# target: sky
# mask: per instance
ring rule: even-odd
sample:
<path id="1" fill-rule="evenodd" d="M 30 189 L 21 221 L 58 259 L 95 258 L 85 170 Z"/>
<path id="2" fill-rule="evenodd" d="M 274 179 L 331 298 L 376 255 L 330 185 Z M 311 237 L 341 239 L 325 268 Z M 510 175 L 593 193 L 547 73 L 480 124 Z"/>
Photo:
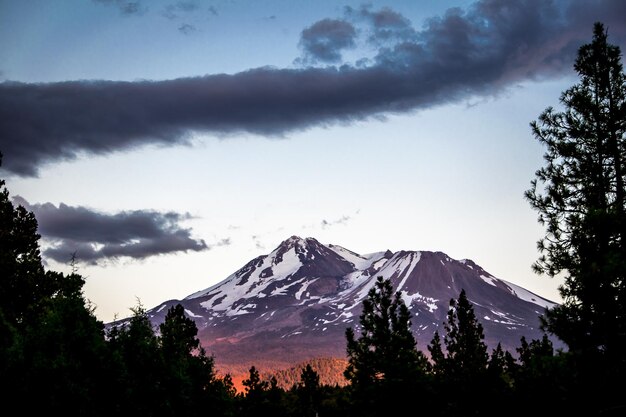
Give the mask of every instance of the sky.
<path id="1" fill-rule="evenodd" d="M 559 95 L 578 81 L 573 66 L 578 47 L 591 40 L 593 22 L 604 22 L 611 42 L 626 50 L 626 1 L 548 0 L 413 1 L 197 0 L 0 0 L 0 151 L 3 155 L 0 171 L 15 202 L 34 212 L 40 227 L 42 256 L 48 269 L 70 273 L 72 256 L 85 279 L 84 294 L 104 322 L 128 316 L 136 305 L 151 308 L 167 300 L 181 298 L 219 282 L 257 256 L 268 253 L 290 236 L 312 237 L 363 254 L 385 250 L 424 250 L 444 252 L 454 259 L 472 259 L 490 273 L 558 303 L 560 279 L 536 275 L 530 268 L 539 255 L 535 245 L 545 232 L 523 194 L 543 162 L 543 149 L 528 126 L 549 106 L 559 109 Z"/>

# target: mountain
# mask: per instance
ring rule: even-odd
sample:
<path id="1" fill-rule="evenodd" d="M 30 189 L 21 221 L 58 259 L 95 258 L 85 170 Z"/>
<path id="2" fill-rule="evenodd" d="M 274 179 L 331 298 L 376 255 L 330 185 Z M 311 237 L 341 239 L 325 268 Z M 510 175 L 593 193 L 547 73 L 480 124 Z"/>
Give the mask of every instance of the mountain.
<path id="1" fill-rule="evenodd" d="M 412 328 L 420 349 L 425 350 L 436 329 L 442 328 L 451 298 L 458 298 L 461 288 L 465 290 L 485 331 L 485 341 L 491 348 L 499 343 L 514 354 L 522 335 L 529 339 L 540 338 L 539 319 L 545 308 L 556 304 L 516 285 L 495 277 L 470 260 L 453 260 L 443 252 L 415 251 L 384 251 L 361 255 L 340 246 L 320 243 L 315 239 L 292 236 L 267 255 L 259 256 L 219 283 L 190 295 L 182 300 L 169 300 L 147 312 L 155 325 L 162 322 L 169 307 L 179 303 L 183 305 L 188 316 L 194 319 L 199 330 L 198 336 L 206 350 L 214 355 L 218 369 L 237 374 L 245 373 L 252 364 L 259 368 L 285 369 L 309 359 L 327 357 L 346 358 L 345 328 L 357 327 L 362 303 L 379 275 L 390 279 L 396 291 L 400 291 L 412 314 Z"/>

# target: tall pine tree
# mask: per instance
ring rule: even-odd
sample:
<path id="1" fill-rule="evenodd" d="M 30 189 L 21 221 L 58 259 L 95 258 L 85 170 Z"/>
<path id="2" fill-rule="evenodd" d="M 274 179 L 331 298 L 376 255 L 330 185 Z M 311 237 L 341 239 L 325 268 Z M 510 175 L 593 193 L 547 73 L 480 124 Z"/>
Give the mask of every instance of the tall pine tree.
<path id="1" fill-rule="evenodd" d="M 394 293 L 390 280 L 379 277 L 363 302 L 363 309 L 360 318 L 360 334 L 358 338 L 352 328 L 346 329 L 347 351 L 349 362 L 345 375 L 351 385 L 355 402 L 361 413 L 377 415 L 384 410 L 396 407 L 400 410 L 403 406 L 403 401 L 407 401 L 408 392 L 414 389 L 423 381 L 428 364 L 423 352 L 416 350 L 416 342 L 411 330 L 410 312 L 403 300 L 399 291 Z"/>
<path id="2" fill-rule="evenodd" d="M 297 385 L 296 391 L 298 399 L 299 411 L 300 415 L 304 417 L 315 417 L 318 413 L 321 398 L 321 393 L 319 377 L 318 373 L 308 363 L 301 373 L 300 381 Z"/>
<path id="3" fill-rule="evenodd" d="M 451 299 L 446 321 L 444 325 L 445 334 L 443 340 L 445 347 L 441 344 L 440 334 L 436 331 L 428 348 L 431 355 L 432 367 L 440 395 L 445 392 L 455 392 L 452 396 L 445 395 L 441 396 L 450 415 L 464 415 L 485 412 L 485 403 L 477 402 L 478 398 L 491 388 L 488 377 L 488 359 L 487 346 L 483 341 L 484 335 L 482 326 L 476 318 L 473 307 L 463 289 L 457 300 Z"/>
<path id="4" fill-rule="evenodd" d="M 482 326 L 476 317 L 471 303 L 468 299 L 465 290 L 461 290 L 458 300 L 451 299 L 447 319 L 444 325 L 445 333 L 444 337 L 445 355 L 442 350 L 439 334 L 436 332 L 428 348 L 431 354 L 434 369 L 444 374 L 447 379 L 457 382 L 471 382 L 484 374 L 487 368 L 488 360 L 487 346 L 484 342 L 484 334 Z"/>
<path id="5" fill-rule="evenodd" d="M 581 392 L 596 396 L 599 409 L 626 408 L 624 397 L 626 366 L 626 128 L 626 81 L 619 47 L 607 43 L 607 31 L 601 23 L 595 23 L 591 43 L 580 46 L 574 67 L 580 82 L 562 93 L 560 101 L 565 110 L 546 109 L 531 125 L 534 135 L 547 149 L 544 157 L 547 164 L 537 171 L 526 196 L 531 205 L 539 214 L 539 220 L 546 228 L 545 237 L 537 243 L 541 256 L 534 266 L 536 271 L 552 277 L 561 274 L 565 280 L 559 289 L 564 302 L 545 313 L 544 329 L 558 336 L 567 344 L 575 360 Z"/>
<path id="6" fill-rule="evenodd" d="M 550 107 L 541 114 L 538 120 L 531 123 L 534 136 L 547 148 L 545 156 L 546 165 L 537 171 L 531 187 L 525 194 L 532 207 L 539 212 L 539 222 L 546 226 L 546 235 L 538 244 L 541 255 L 534 267 L 537 272 L 552 276 L 564 274 L 564 282 L 559 289 L 564 302 L 546 313 L 545 328 L 565 341 L 572 350 L 587 354 L 606 353 L 622 363 L 626 345 L 626 143 L 626 78 L 623 71 L 620 48 L 607 43 L 607 33 L 602 23 L 595 23 L 592 43 L 581 46 L 574 67 L 581 81 L 561 94 L 560 101 L 565 111 L 556 111 Z"/>

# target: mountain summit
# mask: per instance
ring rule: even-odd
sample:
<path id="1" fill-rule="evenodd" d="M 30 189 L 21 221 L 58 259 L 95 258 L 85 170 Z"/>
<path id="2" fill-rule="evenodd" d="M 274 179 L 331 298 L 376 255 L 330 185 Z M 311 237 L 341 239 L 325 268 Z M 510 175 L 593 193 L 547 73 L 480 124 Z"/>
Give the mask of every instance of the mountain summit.
<path id="1" fill-rule="evenodd" d="M 425 350 L 434 333 L 445 321 L 450 299 L 458 297 L 464 288 L 485 330 L 485 342 L 493 348 L 499 342 L 513 353 L 523 335 L 528 339 L 540 338 L 539 316 L 554 303 L 511 283 L 495 277 L 470 260 L 455 260 L 441 252 L 417 251 L 384 251 L 361 255 L 337 245 L 320 243 L 316 239 L 293 236 L 284 241 L 269 254 L 257 257 L 219 283 L 190 295 L 182 300 L 170 300 L 147 312 L 154 324 L 161 323 L 169 307 L 181 302 L 190 318 L 194 319 L 199 330 L 198 336 L 206 350 L 215 356 L 216 364 L 223 369 L 254 365 L 285 366 L 316 357 L 345 357 L 345 328 L 358 326 L 361 304 L 379 276 L 390 279 L 396 291 L 400 291 L 411 312 L 412 329 L 421 350 Z"/>

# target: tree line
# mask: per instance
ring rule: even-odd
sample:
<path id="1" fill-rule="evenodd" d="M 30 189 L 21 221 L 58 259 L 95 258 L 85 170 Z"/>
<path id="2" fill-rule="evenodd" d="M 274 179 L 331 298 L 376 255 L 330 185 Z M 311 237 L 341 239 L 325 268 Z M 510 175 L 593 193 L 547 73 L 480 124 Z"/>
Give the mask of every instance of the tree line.
<path id="1" fill-rule="evenodd" d="M 526 341 L 523 337 L 515 352 L 504 351 L 499 345 L 489 353 L 484 341 L 483 329 L 464 290 L 451 301 L 445 324 L 426 347 L 418 347 L 411 332 L 411 313 L 389 281 L 379 278 L 364 301 L 358 327 L 346 329 L 346 386 L 320 384 L 318 373 L 310 364 L 302 369 L 299 380 L 289 389 L 279 387 L 275 378 L 263 379 L 255 367 L 250 368 L 242 393 L 236 392 L 229 376 L 220 377 L 215 373 L 214 359 L 200 346 L 194 321 L 185 315 L 182 305 L 171 306 L 163 323 L 154 329 L 142 305 L 138 305 L 127 323 L 106 329 L 83 294 L 84 278 L 74 270 L 69 275 L 44 269 L 34 214 L 12 203 L 4 180 L 0 180 L 0 399 L 5 409 L 27 414 L 183 416 L 380 416 L 407 411 L 443 416 L 499 415 L 504 412 L 548 414 L 622 415 L 626 410 L 626 185 L 626 82 L 619 47 L 608 43 L 605 26 L 596 22 L 591 43 L 580 46 L 574 68 L 581 80 L 561 95 L 562 112 L 550 107 L 531 123 L 533 135 L 547 148 L 544 166 L 538 170 L 525 196 L 546 229 L 545 237 L 537 243 L 540 256 L 534 267 L 537 272 L 565 278 L 559 290 L 564 301 L 542 315 L 543 339 Z M 561 338 L 569 349 L 554 351 L 550 336 Z"/>

